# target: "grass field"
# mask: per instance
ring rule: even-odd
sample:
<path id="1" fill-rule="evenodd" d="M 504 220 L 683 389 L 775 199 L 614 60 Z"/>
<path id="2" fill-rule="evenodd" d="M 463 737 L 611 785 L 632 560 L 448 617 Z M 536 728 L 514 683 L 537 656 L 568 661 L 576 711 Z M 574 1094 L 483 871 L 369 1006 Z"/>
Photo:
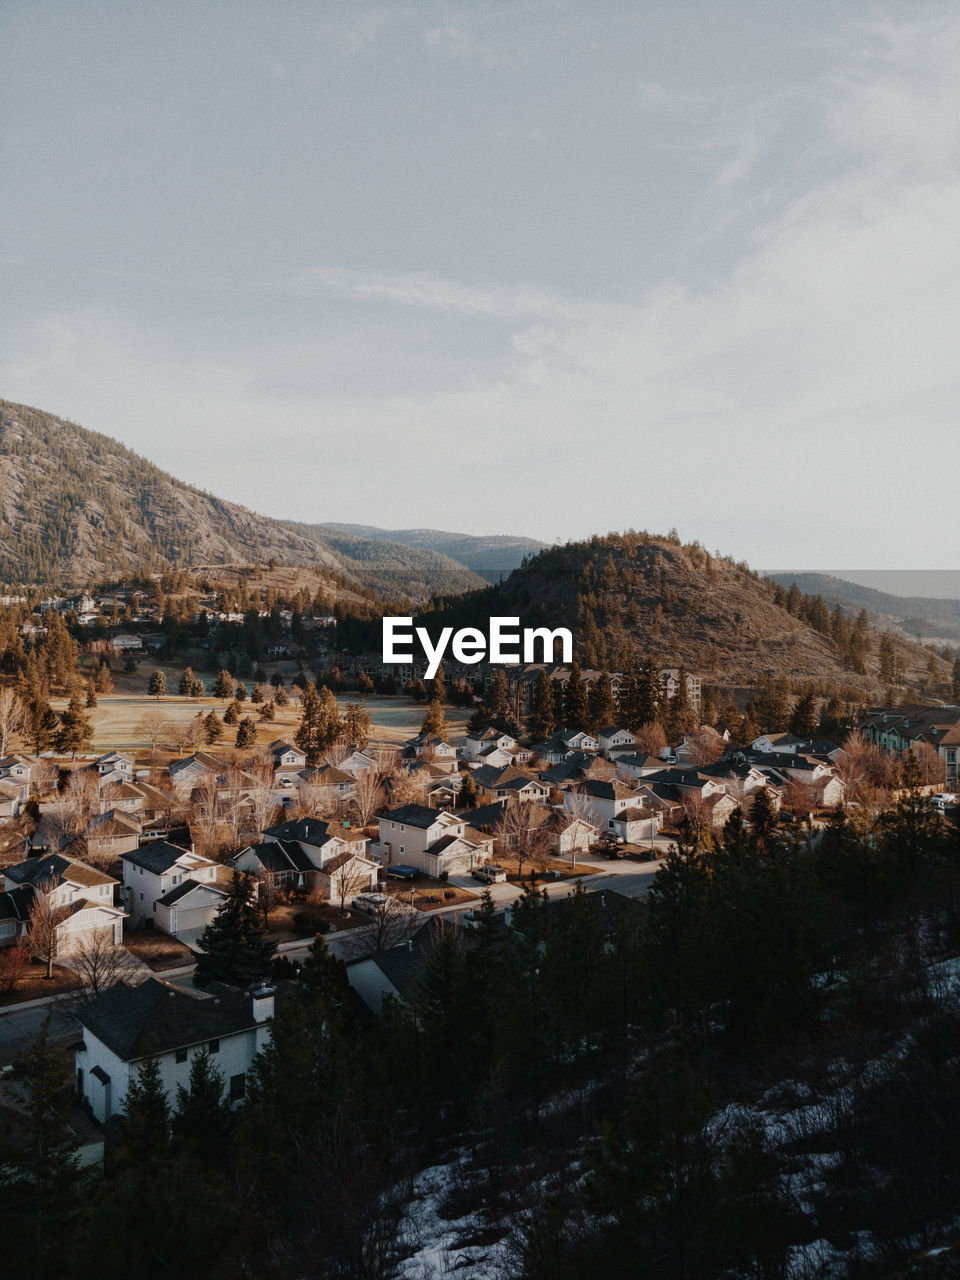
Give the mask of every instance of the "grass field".
<path id="1" fill-rule="evenodd" d="M 90 712 L 94 727 L 93 753 L 116 750 L 135 755 L 138 764 L 148 765 L 151 754 L 149 741 L 142 723 L 146 713 L 158 710 L 169 723 L 185 725 L 201 712 L 205 715 L 213 708 L 222 716 L 227 702 L 212 697 L 182 698 L 173 693 L 157 699 L 147 695 L 149 676 L 156 667 L 164 671 L 168 689 L 176 690 L 183 668 L 144 662 L 137 673 L 116 672 L 114 693 L 98 695 L 98 706 Z M 395 746 L 418 733 L 426 708 L 403 696 L 384 698 L 375 696 L 367 699 L 367 709 L 374 723 L 372 742 Z M 292 693 L 290 706 L 276 709 L 275 718 L 267 722 L 259 722 L 259 708 L 246 700 L 241 714 L 252 716 L 257 723 L 257 744 L 265 745 L 275 739 L 292 737 L 300 717 L 296 699 Z M 450 735 L 456 739 L 464 735 L 468 711 L 450 707 L 446 713 Z M 155 759 L 162 763 L 178 753 L 168 740 L 158 747 Z M 218 748 L 233 746 L 235 731 L 227 725 Z M 346 695 L 338 699 L 341 706 L 358 695 Z M 52 703 L 57 710 L 64 708 L 63 700 Z M 249 691 L 253 686 L 253 681 L 245 681 Z"/>

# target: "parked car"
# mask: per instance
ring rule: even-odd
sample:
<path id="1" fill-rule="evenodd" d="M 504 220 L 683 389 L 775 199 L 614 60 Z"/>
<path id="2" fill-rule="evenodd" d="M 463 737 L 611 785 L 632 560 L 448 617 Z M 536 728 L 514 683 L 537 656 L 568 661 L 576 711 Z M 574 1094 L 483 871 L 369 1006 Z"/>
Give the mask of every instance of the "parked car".
<path id="1" fill-rule="evenodd" d="M 378 911 L 382 910 L 389 900 L 388 895 L 374 892 L 356 894 L 352 901 L 353 909 L 365 914 L 376 915 Z"/>
<path id="2" fill-rule="evenodd" d="M 955 793 L 935 793 L 930 797 L 933 804 L 937 809 L 942 810 L 957 804 L 958 798 Z"/>
<path id="3" fill-rule="evenodd" d="M 386 867 L 384 873 L 387 877 L 409 881 L 413 879 L 420 874 L 418 868 L 407 864 L 397 864 Z"/>
<path id="4" fill-rule="evenodd" d="M 495 864 L 486 863 L 473 868 L 471 874 L 474 879 L 486 884 L 491 884 L 505 882 L 507 878 L 507 874 L 505 869 Z"/>

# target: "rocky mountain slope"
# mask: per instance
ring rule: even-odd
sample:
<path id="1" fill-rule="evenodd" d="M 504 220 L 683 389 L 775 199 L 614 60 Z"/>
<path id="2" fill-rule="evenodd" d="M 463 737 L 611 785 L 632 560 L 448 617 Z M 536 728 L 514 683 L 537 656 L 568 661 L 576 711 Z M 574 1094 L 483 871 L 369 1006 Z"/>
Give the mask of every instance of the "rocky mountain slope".
<path id="1" fill-rule="evenodd" d="M 0 400 L 0 580 L 58 585 L 80 585 L 142 567 L 183 566 L 265 562 L 273 558 L 289 563 L 323 566 L 342 573 L 345 569 L 334 553 L 265 517 L 194 488 L 170 476 L 114 440 L 46 412 Z"/>

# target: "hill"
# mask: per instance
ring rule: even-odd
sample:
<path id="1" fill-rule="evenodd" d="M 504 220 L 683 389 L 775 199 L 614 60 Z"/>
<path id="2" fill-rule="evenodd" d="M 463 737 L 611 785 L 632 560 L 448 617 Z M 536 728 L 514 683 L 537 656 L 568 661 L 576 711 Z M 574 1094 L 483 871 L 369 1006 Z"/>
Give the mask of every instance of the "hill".
<path id="1" fill-rule="evenodd" d="M 880 680 L 880 634 L 838 605 L 831 611 L 820 597 L 791 593 L 742 564 L 713 556 L 698 544 L 683 545 L 675 538 L 630 532 L 544 549 L 502 583 L 454 601 L 441 602 L 431 624 L 479 625 L 491 615 L 520 616 L 522 625 L 571 626 L 582 665 L 622 671 L 638 653 L 701 672 L 710 683 L 752 686 L 761 675 L 853 688 L 867 697 L 882 697 L 885 688 Z M 948 689 L 948 665 L 928 648 L 900 636 L 890 641 L 905 684 L 935 694 Z"/>
<path id="2" fill-rule="evenodd" d="M 499 535 L 477 536 L 425 528 L 388 530 L 366 525 L 328 523 L 314 526 L 319 532 L 334 531 L 365 540 L 384 540 L 414 548 L 436 552 L 466 567 L 488 581 L 494 582 L 520 566 L 525 557 L 543 549 L 547 544 L 534 539 L 516 535 Z"/>
<path id="3" fill-rule="evenodd" d="M 283 521 L 284 527 L 295 534 L 308 539 L 335 555 L 346 571 L 351 573 L 365 584 L 390 599 L 401 593 L 416 598 L 426 598 L 435 594 L 446 595 L 457 594 L 483 587 L 484 579 L 457 561 L 437 551 L 379 538 L 362 537 L 339 531 L 336 527 Z"/>
<path id="4" fill-rule="evenodd" d="M 272 559 L 345 571 L 335 554 L 268 518 L 208 494 L 179 481 L 110 438 L 40 410 L 0 400 L 0 579 L 16 582 L 34 582 L 45 585 L 82 585 L 142 568 L 264 562 Z"/>
<path id="5" fill-rule="evenodd" d="M 900 596 L 827 574 L 810 572 L 778 572 L 765 574 L 770 579 L 788 588 L 794 582 L 803 593 L 820 595 L 830 603 L 839 601 L 844 607 L 867 610 L 877 625 L 885 629 L 895 629 L 911 637 L 918 635 L 950 643 L 960 641 L 960 600 L 917 596 Z"/>

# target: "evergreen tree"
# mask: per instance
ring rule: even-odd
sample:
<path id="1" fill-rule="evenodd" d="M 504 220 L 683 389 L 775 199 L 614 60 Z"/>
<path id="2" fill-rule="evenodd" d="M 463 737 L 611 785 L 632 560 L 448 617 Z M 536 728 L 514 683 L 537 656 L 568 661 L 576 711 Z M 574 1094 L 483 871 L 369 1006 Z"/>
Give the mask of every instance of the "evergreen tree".
<path id="1" fill-rule="evenodd" d="M 430 684 L 429 692 L 431 701 L 436 701 L 442 704 L 446 702 L 447 698 L 447 689 L 445 668 L 442 660 L 438 666 L 436 674 Z"/>
<path id="2" fill-rule="evenodd" d="M 157 1057 L 149 1057 L 140 1064 L 136 1077 L 131 1080 L 123 1102 L 124 1115 L 123 1144 L 125 1150 L 133 1160 L 159 1153 L 168 1144 L 170 1116 L 167 1094 L 163 1086 Z"/>
<path id="3" fill-rule="evenodd" d="M 294 738 L 296 745 L 306 754 L 308 763 L 317 764 L 326 750 L 342 735 L 343 729 L 334 695 L 326 686 L 320 693 L 312 684 L 308 684 L 301 697 L 301 716 Z"/>
<path id="4" fill-rule="evenodd" d="M 527 722 L 527 732 L 535 742 L 548 739 L 557 727 L 554 687 L 545 670 L 541 668 L 536 676 L 532 693 L 530 711 Z"/>
<path id="5" fill-rule="evenodd" d="M 478 791 L 476 783 L 470 772 L 466 772 L 463 776 L 460 789 L 458 796 L 458 806 L 462 808 L 476 808 L 478 797 Z"/>
<path id="6" fill-rule="evenodd" d="M 616 718 L 616 705 L 613 695 L 610 678 L 605 671 L 591 684 L 588 699 L 589 722 L 591 731 L 595 733 L 613 724 Z"/>
<path id="7" fill-rule="evenodd" d="M 366 702 L 355 703 L 349 702 L 345 705 L 343 720 L 343 736 L 346 742 L 361 750 L 368 744 L 372 726 L 372 720 L 366 709 Z"/>
<path id="8" fill-rule="evenodd" d="M 245 684 L 239 681 L 234 688 L 234 696 L 237 701 L 242 703 L 247 699 L 247 690 Z"/>
<path id="9" fill-rule="evenodd" d="M 243 750 L 253 746 L 256 741 L 256 725 L 254 721 L 251 717 L 244 717 L 238 722 L 235 742 L 238 749 Z"/>
<path id="10" fill-rule="evenodd" d="M 181 697 L 192 697 L 194 693 L 194 686 L 195 678 L 194 673 L 191 667 L 187 666 L 184 669 L 179 681 L 178 692 Z"/>
<path id="11" fill-rule="evenodd" d="M 223 723 L 217 714 L 215 709 L 211 709 L 203 721 L 205 740 L 208 745 L 215 745 L 223 736 L 224 729 Z"/>
<path id="12" fill-rule="evenodd" d="M 172 1123 L 173 1132 L 198 1150 L 198 1154 L 208 1159 L 220 1154 L 228 1139 L 231 1127 L 231 1114 L 229 1104 L 225 1097 L 225 1078 L 223 1073 L 214 1063 L 207 1045 L 194 1052 L 191 1060 L 187 1086 L 178 1085 L 176 1109 Z"/>
<path id="13" fill-rule="evenodd" d="M 573 662 L 570 674 L 563 688 L 563 716 L 565 728 L 584 731 L 589 721 L 588 695 L 583 679 L 579 662 Z"/>
<path id="14" fill-rule="evenodd" d="M 98 703 L 96 685 L 95 680 L 92 678 L 87 681 L 86 690 L 85 705 L 87 709 L 95 709 Z"/>
<path id="15" fill-rule="evenodd" d="M 277 687 L 275 698 L 276 707 L 286 707 L 290 701 L 289 696 L 282 684 Z"/>
<path id="16" fill-rule="evenodd" d="M 216 698 L 225 700 L 234 698 L 235 683 L 232 675 L 227 669 L 220 669 L 214 685 L 213 693 Z"/>
<path id="17" fill-rule="evenodd" d="M 798 698 L 790 718 L 789 729 L 791 733 L 802 739 L 808 740 L 813 738 L 817 730 L 818 724 L 818 699 L 812 690 L 808 689 Z"/>
<path id="18" fill-rule="evenodd" d="M 239 723 L 241 709 L 240 705 L 236 700 L 232 700 L 228 705 L 224 713 L 223 719 L 223 723 L 229 725 L 235 725 Z"/>
<path id="19" fill-rule="evenodd" d="M 236 871 L 226 898 L 213 919 L 200 936 L 194 980 L 201 987 L 217 981 L 247 988 L 267 978 L 276 944 L 266 941 L 261 914 L 256 903 L 255 884 L 251 876 Z"/>
<path id="20" fill-rule="evenodd" d="M 56 746 L 61 753 L 68 753 L 75 757 L 77 752 L 90 744 L 93 736 L 92 723 L 79 697 L 75 693 L 70 699 L 66 711 L 61 714 L 60 725 L 56 735 Z"/>
<path id="21" fill-rule="evenodd" d="M 164 672 L 160 669 L 155 669 L 150 677 L 148 687 L 148 695 L 158 699 L 166 694 L 167 690 L 166 677 Z"/>
<path id="22" fill-rule="evenodd" d="M 427 735 L 445 738 L 447 733 L 447 726 L 443 706 L 438 700 L 434 699 L 429 705 L 422 722 L 420 732 Z"/>

